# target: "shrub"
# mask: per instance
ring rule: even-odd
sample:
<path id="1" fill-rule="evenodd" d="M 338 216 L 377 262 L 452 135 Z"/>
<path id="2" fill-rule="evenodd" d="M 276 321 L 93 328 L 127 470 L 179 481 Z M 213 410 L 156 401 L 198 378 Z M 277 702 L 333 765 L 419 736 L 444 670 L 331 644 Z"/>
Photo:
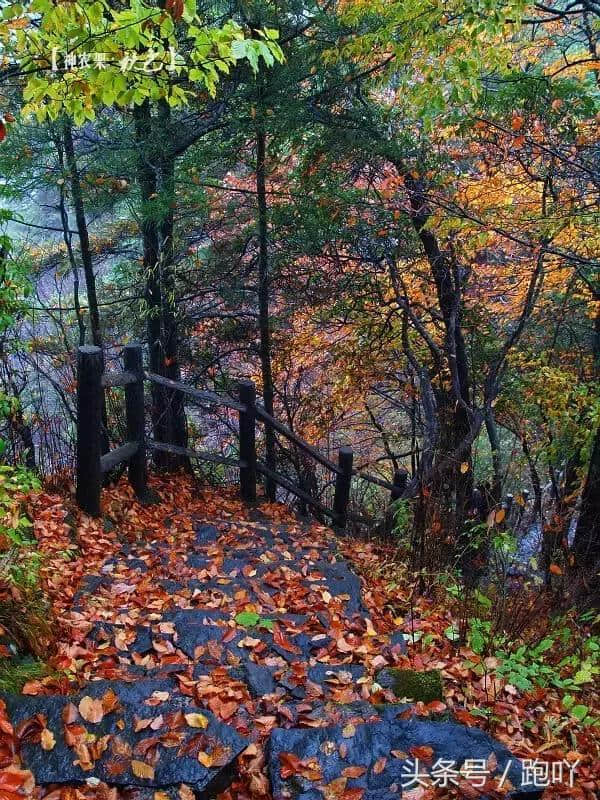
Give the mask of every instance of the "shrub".
<path id="1" fill-rule="evenodd" d="M 1 637 L 5 643 L 4 657 L 24 653 L 42 655 L 50 632 L 48 604 L 40 584 L 39 575 L 41 558 L 32 535 L 32 525 L 23 508 L 23 493 L 37 487 L 37 479 L 27 469 L 2 465 L 0 469 L 0 617 Z"/>

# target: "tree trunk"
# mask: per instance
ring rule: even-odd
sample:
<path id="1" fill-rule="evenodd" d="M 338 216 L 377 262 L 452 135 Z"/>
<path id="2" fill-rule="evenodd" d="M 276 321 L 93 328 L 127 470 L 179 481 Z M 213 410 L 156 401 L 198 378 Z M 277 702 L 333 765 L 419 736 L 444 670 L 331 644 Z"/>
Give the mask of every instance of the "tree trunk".
<path id="1" fill-rule="evenodd" d="M 163 213 L 160 225 L 160 249 L 159 274 L 162 299 L 161 313 L 162 327 L 162 350 L 163 356 L 160 374 L 170 379 L 179 381 L 181 376 L 179 362 L 179 337 L 176 301 L 176 289 L 174 273 L 174 210 L 176 201 L 175 192 L 175 157 L 166 150 L 161 161 L 160 184 L 160 191 Z M 186 417 L 182 393 L 166 389 L 165 393 L 168 406 L 166 440 L 178 446 L 187 447 L 188 442 Z M 160 106 L 161 139 L 168 142 L 171 133 L 169 104 L 163 102 Z M 187 471 L 191 471 L 190 460 L 185 456 L 170 456 L 169 468 L 183 467 Z"/>
<path id="2" fill-rule="evenodd" d="M 580 566 L 591 566 L 597 564 L 600 560 L 600 428 L 596 433 L 588 471 L 582 495 L 580 514 L 577 525 L 573 545 L 573 551 L 576 559 L 576 563 Z"/>
<path id="3" fill-rule="evenodd" d="M 492 463 L 493 469 L 493 481 L 491 491 L 491 495 L 494 505 L 499 505 L 502 498 L 502 465 L 500 439 L 499 440 L 498 431 L 494 417 L 493 411 L 490 409 L 485 419 L 485 423 L 491 450 Z"/>
<path id="4" fill-rule="evenodd" d="M 266 181 L 266 158 L 267 142 L 264 128 L 262 124 L 257 130 L 256 145 L 256 183 L 257 193 L 259 250 L 258 255 L 258 290 L 260 353 L 264 407 L 269 414 L 273 416 L 274 404 L 274 391 L 272 374 L 269 307 L 269 291 L 270 287 L 269 276 Z M 269 426 L 265 426 L 266 465 L 270 470 L 275 471 L 275 434 Z M 266 478 L 265 485 L 267 497 L 271 500 L 275 499 L 275 485 L 272 480 Z"/>
<path id="5" fill-rule="evenodd" d="M 143 271 L 147 317 L 146 321 L 150 371 L 176 381 L 180 377 L 178 355 L 178 333 L 173 265 L 173 214 L 175 202 L 174 179 L 175 157 L 165 153 L 164 142 L 168 141 L 170 125 L 169 115 L 163 106 L 158 117 L 153 117 L 150 105 L 147 101 L 134 110 L 136 139 L 139 148 L 137 174 L 141 200 L 141 228 L 143 244 Z M 180 394 L 158 385 L 151 384 L 153 437 L 156 441 L 187 447 L 187 432 L 184 408 Z M 153 458 L 157 467 L 168 470 L 182 467 L 189 468 L 189 460 L 184 457 L 155 451 Z"/>
<path id="6" fill-rule="evenodd" d="M 102 349 L 102 335 L 94 269 L 80 178 L 72 135 L 72 125 L 66 118 L 63 122 L 63 138 L 66 164 L 69 172 L 72 200 L 75 213 L 78 236 L 80 244 L 81 261 L 83 265 L 92 344 Z M 108 414 L 106 404 L 106 399 L 103 395 L 102 402 L 102 419 L 103 429 L 101 435 L 101 453 L 106 454 L 110 448 L 108 425 Z M 74 281 L 74 291 L 76 298 L 76 308 L 79 304 L 78 295 L 78 288 L 79 284 L 77 266 L 73 263 Z M 82 316 L 77 307 L 77 315 L 81 326 Z"/>
<path id="7" fill-rule="evenodd" d="M 444 352 L 448 377 L 439 376 L 440 382 L 448 382 L 448 387 L 439 388 L 437 394 L 440 425 L 440 438 L 436 461 L 439 473 L 435 481 L 441 502 L 441 513 L 452 522 L 445 526 L 448 537 L 457 543 L 463 572 L 473 577 L 479 570 L 480 549 L 472 544 L 469 520 L 473 505 L 472 445 L 466 445 L 472 433 L 471 404 L 471 384 L 468 359 L 462 329 L 462 290 L 459 270 L 447 253 L 441 250 L 437 239 L 428 226 L 430 215 L 423 189 L 418 179 L 407 176 L 405 180 L 411 207 L 411 221 L 420 240 L 429 264 L 445 329 Z M 461 459 L 448 462 L 448 455 L 462 448 Z"/>
<path id="8" fill-rule="evenodd" d="M 600 564 L 600 427 L 596 432 L 587 475 L 582 494 L 580 512 L 574 538 L 573 547 L 576 563 L 580 568 L 585 566 L 595 568 Z M 600 372 L 600 309 L 596 314 L 593 338 L 593 345 L 595 364 L 595 374 L 597 378 Z"/>
<path id="9" fill-rule="evenodd" d="M 72 135 L 71 122 L 65 121 L 63 125 L 63 135 L 66 161 L 70 176 L 71 191 L 80 245 L 81 259 L 83 264 L 89 313 L 92 344 L 98 347 L 102 347 L 102 339 L 99 310 L 96 289 L 96 283 L 83 200 L 80 177 L 76 160 Z"/>

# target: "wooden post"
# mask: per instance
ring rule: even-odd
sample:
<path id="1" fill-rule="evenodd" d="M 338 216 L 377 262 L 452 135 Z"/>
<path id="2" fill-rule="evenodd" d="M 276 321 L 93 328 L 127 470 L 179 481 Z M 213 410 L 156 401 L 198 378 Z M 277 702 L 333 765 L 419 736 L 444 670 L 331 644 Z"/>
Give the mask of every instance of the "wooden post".
<path id="1" fill-rule="evenodd" d="M 353 463 L 353 450 L 349 447 L 342 447 L 339 451 L 338 462 L 340 469 L 340 473 L 336 473 L 334 502 L 333 509 L 336 516 L 335 523 L 341 530 L 345 529 L 347 521 L 347 510 L 350 493 Z"/>
<path id="2" fill-rule="evenodd" d="M 93 346 L 82 346 L 78 348 L 77 365 L 77 402 L 76 495 L 77 503 L 82 510 L 93 516 L 100 516 L 100 497 L 102 478 L 100 459 L 101 455 L 103 391 L 101 381 L 103 370 L 103 354 L 101 348 Z"/>
<path id="3" fill-rule="evenodd" d="M 239 412 L 239 425 L 240 459 L 244 464 L 240 469 L 240 493 L 243 500 L 251 503 L 256 501 L 256 415 L 255 411 L 256 397 L 256 390 L 253 381 L 241 381 L 239 385 L 239 400 L 245 406 L 245 410 Z"/>
<path id="4" fill-rule="evenodd" d="M 138 344 L 129 344 L 124 347 L 123 352 L 124 370 L 137 374 L 137 382 L 125 385 L 125 393 L 127 436 L 127 441 L 138 443 L 138 450 L 131 458 L 128 465 L 128 474 L 129 480 L 138 498 L 145 501 L 148 497 L 145 434 L 143 367 L 142 347 Z"/>

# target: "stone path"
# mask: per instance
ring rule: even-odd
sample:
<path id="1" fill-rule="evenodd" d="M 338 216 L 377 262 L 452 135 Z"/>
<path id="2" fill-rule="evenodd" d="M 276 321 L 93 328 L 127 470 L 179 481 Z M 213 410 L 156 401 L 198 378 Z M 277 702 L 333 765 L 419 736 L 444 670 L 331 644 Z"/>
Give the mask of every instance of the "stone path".
<path id="1" fill-rule="evenodd" d="M 388 664 L 401 656 L 404 647 L 401 632 L 383 633 L 374 630 L 362 601 L 360 580 L 337 554 L 333 533 L 297 525 L 279 525 L 257 515 L 249 521 L 195 522 L 193 534 L 182 550 L 170 538 L 130 542 L 97 573 L 84 578 L 68 615 L 71 655 L 77 659 L 79 691 L 75 694 L 47 696 L 5 696 L 8 714 L 14 725 L 23 762 L 40 785 L 102 783 L 128 790 L 127 798 L 210 797 L 230 785 L 240 765 L 254 797 L 270 795 L 277 800 L 384 800 L 409 794 L 407 785 L 416 760 L 426 775 L 444 760 L 456 762 L 456 769 L 467 759 L 479 759 L 489 776 L 505 774 L 513 796 L 538 797 L 534 787 L 521 787 L 519 760 L 480 730 L 445 721 L 415 719 L 410 705 L 395 703 L 373 705 L 369 700 L 373 677 L 367 668 L 374 647 L 387 655 Z M 394 700 L 392 693 L 384 691 L 385 700 Z"/>

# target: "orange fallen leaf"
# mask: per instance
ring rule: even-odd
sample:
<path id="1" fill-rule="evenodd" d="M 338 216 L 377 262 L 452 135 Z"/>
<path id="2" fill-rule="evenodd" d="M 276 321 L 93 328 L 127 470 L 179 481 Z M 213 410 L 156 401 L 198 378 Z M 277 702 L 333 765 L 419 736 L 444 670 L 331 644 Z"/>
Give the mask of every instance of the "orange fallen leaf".
<path id="1" fill-rule="evenodd" d="M 144 762 L 136 760 L 131 760 L 131 770 L 135 776 L 142 779 L 153 780 L 155 772 L 154 768 L 150 765 Z"/>

